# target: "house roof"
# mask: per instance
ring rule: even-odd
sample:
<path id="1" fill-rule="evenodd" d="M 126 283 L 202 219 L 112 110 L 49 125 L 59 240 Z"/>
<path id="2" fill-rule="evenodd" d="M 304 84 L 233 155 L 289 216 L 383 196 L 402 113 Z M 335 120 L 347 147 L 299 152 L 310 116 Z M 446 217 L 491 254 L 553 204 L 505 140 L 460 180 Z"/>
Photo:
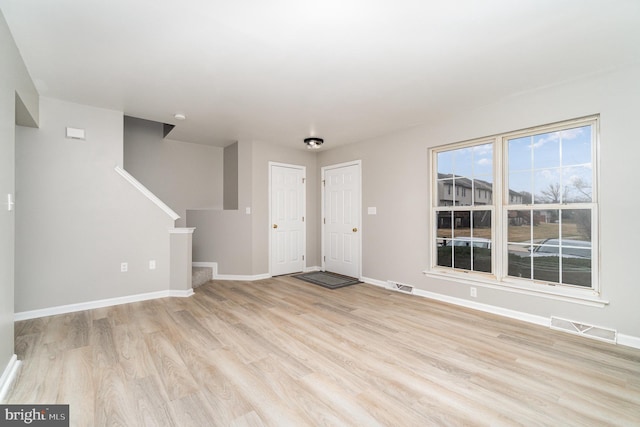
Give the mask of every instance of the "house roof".
<path id="1" fill-rule="evenodd" d="M 448 174 L 438 173 L 438 180 L 444 183 L 452 185 L 455 179 L 455 185 L 458 186 L 470 189 L 472 189 L 474 184 L 476 190 L 482 190 L 493 191 L 493 184 L 483 180 L 477 179 L 472 180 L 466 177 L 452 174 Z M 516 196 L 521 195 L 521 193 L 510 189 L 509 191 L 510 195 Z"/>
<path id="2" fill-rule="evenodd" d="M 472 189 L 475 183 L 475 188 L 484 190 L 493 191 L 493 187 L 491 183 L 483 180 L 477 179 L 472 180 L 466 177 L 457 175 L 449 174 L 438 173 L 438 180 L 448 184 L 453 184 L 455 179 L 455 185 L 458 186 L 467 188 Z"/>
<path id="3" fill-rule="evenodd" d="M 177 125 L 170 136 L 174 139 L 223 146 L 240 139 L 259 140 L 303 148 L 302 139 L 313 135 L 325 138 L 324 149 L 439 120 L 459 110 L 471 110 L 518 93 L 620 68 L 640 60 L 640 2 L 632 0 L 591 1 L 521 0 L 458 0 L 449 2 L 438 0 L 356 0 L 200 1 L 160 2 L 149 0 L 117 0 L 100 2 L 81 0 L 0 0 L 0 6 L 40 95 L 117 110 L 131 116 Z M 174 113 L 186 114 L 186 121 L 176 121 Z"/>

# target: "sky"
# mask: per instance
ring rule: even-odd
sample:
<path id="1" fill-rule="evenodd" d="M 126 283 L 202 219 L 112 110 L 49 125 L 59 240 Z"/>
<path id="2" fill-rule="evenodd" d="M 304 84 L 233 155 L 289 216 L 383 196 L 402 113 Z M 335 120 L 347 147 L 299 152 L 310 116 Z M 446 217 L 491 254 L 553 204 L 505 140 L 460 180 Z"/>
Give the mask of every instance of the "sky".
<path id="1" fill-rule="evenodd" d="M 589 201 L 592 183 L 592 151 L 591 124 L 559 131 L 536 134 L 531 136 L 509 139 L 507 143 L 507 164 L 509 189 L 519 192 L 528 192 L 534 195 L 534 202 L 541 202 L 542 192 L 552 186 L 559 185 L 559 193 L 568 196 L 566 202 Z M 491 143 L 476 146 L 437 153 L 438 173 L 451 174 L 492 182 L 493 148 Z"/>

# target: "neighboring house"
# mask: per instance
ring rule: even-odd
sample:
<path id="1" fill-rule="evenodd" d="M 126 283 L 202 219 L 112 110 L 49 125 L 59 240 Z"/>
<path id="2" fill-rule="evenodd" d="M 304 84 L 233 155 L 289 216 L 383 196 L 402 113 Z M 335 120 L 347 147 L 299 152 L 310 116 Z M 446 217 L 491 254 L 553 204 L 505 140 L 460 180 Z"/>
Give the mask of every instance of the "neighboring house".
<path id="1" fill-rule="evenodd" d="M 489 182 L 479 179 L 471 179 L 463 176 L 438 173 L 438 198 L 440 206 L 471 206 L 472 204 L 479 205 L 488 205 L 493 203 L 493 185 Z M 523 201 L 523 195 L 513 190 L 509 190 L 509 201 L 513 204 L 521 204 Z"/>
<path id="2" fill-rule="evenodd" d="M 472 203 L 484 205 L 492 203 L 492 186 L 489 182 L 478 179 L 471 179 L 466 177 L 450 174 L 444 174 L 438 173 L 438 198 L 440 206 L 471 206 Z"/>

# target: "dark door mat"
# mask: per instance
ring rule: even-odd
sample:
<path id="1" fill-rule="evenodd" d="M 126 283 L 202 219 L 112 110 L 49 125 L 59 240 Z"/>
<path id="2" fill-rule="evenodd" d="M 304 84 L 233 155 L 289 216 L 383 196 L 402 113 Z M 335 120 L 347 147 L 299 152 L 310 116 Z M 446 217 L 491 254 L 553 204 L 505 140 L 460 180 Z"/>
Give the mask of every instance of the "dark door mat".
<path id="1" fill-rule="evenodd" d="M 335 289 L 356 284 L 361 282 L 357 279 L 352 277 L 340 275 L 335 273 L 318 271 L 320 272 L 310 272 L 291 276 L 307 282 L 322 286 L 329 289 Z"/>

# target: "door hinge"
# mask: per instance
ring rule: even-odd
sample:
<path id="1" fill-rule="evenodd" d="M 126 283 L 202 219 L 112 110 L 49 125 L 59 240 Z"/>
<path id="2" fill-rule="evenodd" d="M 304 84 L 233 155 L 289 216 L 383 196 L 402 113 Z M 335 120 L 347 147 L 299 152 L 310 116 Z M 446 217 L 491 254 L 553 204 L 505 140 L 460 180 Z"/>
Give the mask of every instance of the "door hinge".
<path id="1" fill-rule="evenodd" d="M 303 215 L 302 220 L 303 223 L 305 221 L 305 217 Z"/>
<path id="2" fill-rule="evenodd" d="M 326 181 L 324 180 L 322 180 L 322 185 L 325 186 L 326 185 Z"/>
<path id="3" fill-rule="evenodd" d="M 326 256 L 323 256 L 323 261 L 326 262 Z"/>
<path id="4" fill-rule="evenodd" d="M 307 178 L 302 178 L 302 183 L 304 184 L 306 179 Z"/>
<path id="5" fill-rule="evenodd" d="M 302 256 L 302 260 L 304 261 L 305 260 L 305 256 L 303 254 Z"/>
<path id="6" fill-rule="evenodd" d="M 326 218 L 323 218 L 323 224 L 327 225 L 326 224 Z"/>

